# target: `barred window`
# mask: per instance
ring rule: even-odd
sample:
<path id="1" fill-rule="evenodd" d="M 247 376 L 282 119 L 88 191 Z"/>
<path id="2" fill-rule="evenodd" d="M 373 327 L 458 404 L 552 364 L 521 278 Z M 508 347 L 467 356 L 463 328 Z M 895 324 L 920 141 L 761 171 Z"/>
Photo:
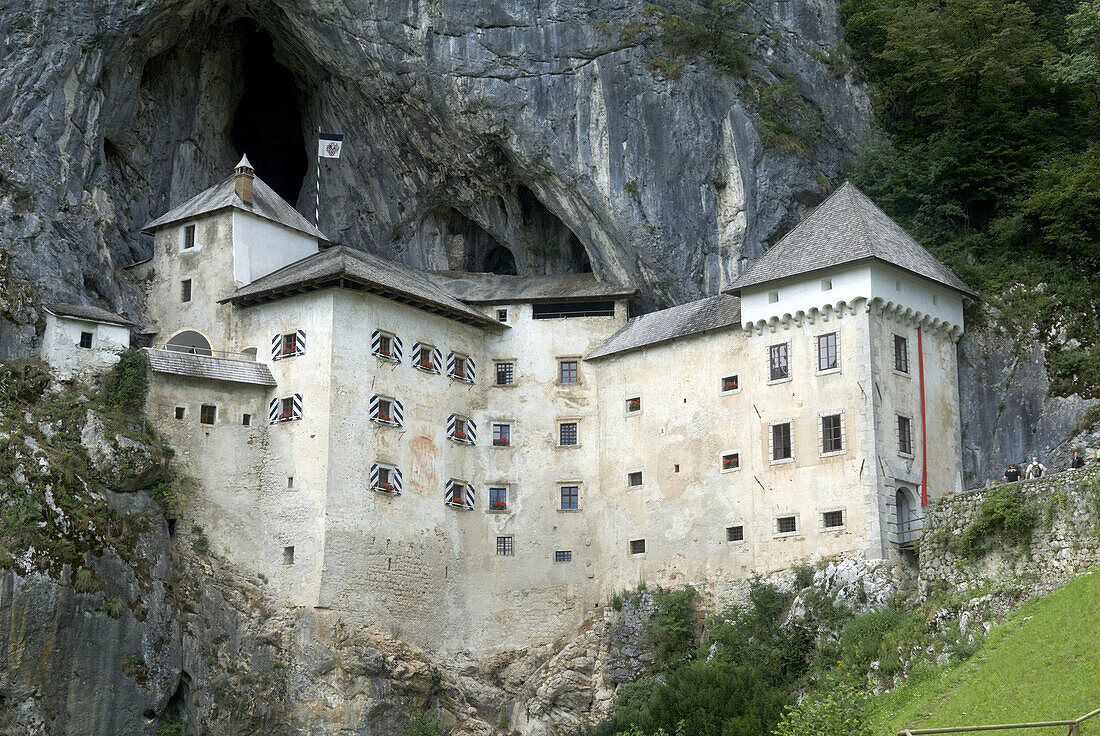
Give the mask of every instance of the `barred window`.
<path id="1" fill-rule="evenodd" d="M 895 370 L 902 373 L 909 374 L 908 342 L 906 337 L 898 335 L 894 335 L 894 352 Z"/>
<path id="2" fill-rule="evenodd" d="M 646 550 L 646 544 L 645 539 L 638 539 L 629 541 L 630 554 L 643 554 Z"/>
<path id="3" fill-rule="evenodd" d="M 559 444 L 562 446 L 574 446 L 578 444 L 578 426 L 576 422 L 562 422 L 559 427 Z"/>
<path id="4" fill-rule="evenodd" d="M 789 353 L 789 343 L 783 343 L 775 345 L 769 346 L 769 380 L 774 381 L 786 379 L 790 377 Z"/>
<path id="5" fill-rule="evenodd" d="M 192 298 L 192 283 L 191 279 L 181 280 L 181 302 L 190 302 Z"/>
<path id="6" fill-rule="evenodd" d="M 577 510 L 579 507 L 579 487 L 575 485 L 566 485 L 560 487 L 561 510 Z"/>
<path id="7" fill-rule="evenodd" d="M 797 517 L 792 515 L 793 516 L 783 516 L 777 518 L 777 534 L 788 534 L 797 532 L 798 528 L 797 521 Z"/>
<path id="8" fill-rule="evenodd" d="M 822 513 L 822 519 L 823 527 L 827 529 L 840 527 L 844 526 L 844 510 L 833 510 Z"/>
<path id="9" fill-rule="evenodd" d="M 79 348 L 90 349 L 93 344 L 93 333 L 89 332 L 84 332 L 82 331 L 80 336 L 79 343 Z"/>
<path id="10" fill-rule="evenodd" d="M 744 539 L 744 529 L 743 525 L 736 525 L 732 526 L 726 527 L 726 538 L 728 542 L 743 541 Z"/>
<path id="11" fill-rule="evenodd" d="M 507 535 L 505 536 L 498 536 L 496 539 L 496 554 L 499 555 L 512 556 L 514 553 L 514 539 L 512 535 Z"/>
<path id="12" fill-rule="evenodd" d="M 496 385 L 514 385 L 514 364 L 511 362 L 498 362 L 496 365 Z"/>
<path id="13" fill-rule="evenodd" d="M 832 370 L 838 368 L 838 359 L 837 332 L 821 335 L 817 337 L 817 371 L 823 371 Z"/>
<path id="14" fill-rule="evenodd" d="M 555 552 L 555 563 L 567 563 L 572 561 L 572 554 L 571 550 L 559 550 Z"/>
<path id="15" fill-rule="evenodd" d="M 842 418 L 840 414 L 835 414 L 821 417 L 821 434 L 822 440 L 821 453 L 828 453 L 839 452 L 844 449 L 843 444 L 843 429 Z"/>

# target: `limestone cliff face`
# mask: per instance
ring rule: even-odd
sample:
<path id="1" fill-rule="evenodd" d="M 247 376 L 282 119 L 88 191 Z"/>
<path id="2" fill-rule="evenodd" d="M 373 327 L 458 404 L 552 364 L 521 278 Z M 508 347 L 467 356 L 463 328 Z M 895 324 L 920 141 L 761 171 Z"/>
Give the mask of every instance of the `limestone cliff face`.
<path id="1" fill-rule="evenodd" d="M 322 164 L 322 227 L 333 239 L 421 266 L 481 269 L 511 266 L 524 273 L 588 270 L 639 286 L 644 306 L 667 305 L 716 291 L 821 197 L 868 129 L 867 95 L 834 60 L 842 39 L 835 0 L 754 0 L 723 18 L 746 49 L 753 70 L 746 79 L 719 73 L 699 56 L 682 56 L 680 71 L 659 70 L 671 54 L 664 48 L 660 14 L 640 0 L 526 2 L 522 0 L 274 0 L 270 2 L 147 0 L 12 0 L 0 12 L 0 238 L 0 354 L 20 353 L 33 343 L 34 304 L 41 299 L 94 300 L 133 314 L 119 268 L 149 255 L 150 243 L 138 230 L 147 219 L 225 176 L 245 149 L 261 175 L 312 218 L 316 130 L 344 133 L 345 156 Z M 780 83 L 821 122 L 801 154 L 762 144 L 760 108 L 751 91 Z"/>

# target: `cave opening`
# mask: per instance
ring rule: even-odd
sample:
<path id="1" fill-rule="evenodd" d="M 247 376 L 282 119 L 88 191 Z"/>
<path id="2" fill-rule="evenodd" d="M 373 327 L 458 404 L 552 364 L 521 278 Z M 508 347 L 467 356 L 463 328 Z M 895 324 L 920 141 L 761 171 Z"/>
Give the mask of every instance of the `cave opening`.
<path id="1" fill-rule="evenodd" d="M 242 62 L 241 97 L 233 117 L 230 136 L 233 145 L 239 152 L 247 154 L 258 176 L 271 186 L 280 196 L 293 205 L 297 202 L 308 167 L 308 156 L 302 130 L 301 94 L 291 72 L 275 59 L 272 39 L 254 21 L 244 19 L 234 22 L 233 32 L 242 39 L 243 58 Z"/>
<path id="2" fill-rule="evenodd" d="M 503 246 L 498 246 L 487 253 L 484 258 L 480 271 L 485 272 L 503 275 L 517 275 L 518 273 L 515 258 L 511 251 Z"/>

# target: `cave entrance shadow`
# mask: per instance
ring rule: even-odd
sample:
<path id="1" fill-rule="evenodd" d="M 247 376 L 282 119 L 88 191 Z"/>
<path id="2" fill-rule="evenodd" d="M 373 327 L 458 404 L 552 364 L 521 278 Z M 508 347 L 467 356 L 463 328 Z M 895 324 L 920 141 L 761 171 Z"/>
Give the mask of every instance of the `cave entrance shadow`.
<path id="1" fill-rule="evenodd" d="M 272 39 L 255 22 L 246 19 L 234 22 L 233 31 L 243 39 L 242 84 L 243 92 L 233 118 L 230 136 L 232 143 L 240 153 L 247 153 L 259 177 L 269 184 L 279 195 L 293 205 L 298 201 L 308 167 L 308 157 L 302 131 L 301 95 L 292 73 L 275 59 Z"/>

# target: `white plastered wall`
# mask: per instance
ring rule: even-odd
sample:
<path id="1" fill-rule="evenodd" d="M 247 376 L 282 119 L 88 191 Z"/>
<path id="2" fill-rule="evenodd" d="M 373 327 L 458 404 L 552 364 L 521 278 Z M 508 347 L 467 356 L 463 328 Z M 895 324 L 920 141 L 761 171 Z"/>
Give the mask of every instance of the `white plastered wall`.
<path id="1" fill-rule="evenodd" d="M 103 369 L 116 363 L 120 359 L 117 352 L 130 346 L 130 327 L 55 314 L 46 311 L 46 325 L 41 348 L 41 356 L 56 372 L 59 378 L 66 380 L 84 375 L 90 371 Z M 80 348 L 81 335 L 85 332 L 92 333 L 91 348 Z"/>

